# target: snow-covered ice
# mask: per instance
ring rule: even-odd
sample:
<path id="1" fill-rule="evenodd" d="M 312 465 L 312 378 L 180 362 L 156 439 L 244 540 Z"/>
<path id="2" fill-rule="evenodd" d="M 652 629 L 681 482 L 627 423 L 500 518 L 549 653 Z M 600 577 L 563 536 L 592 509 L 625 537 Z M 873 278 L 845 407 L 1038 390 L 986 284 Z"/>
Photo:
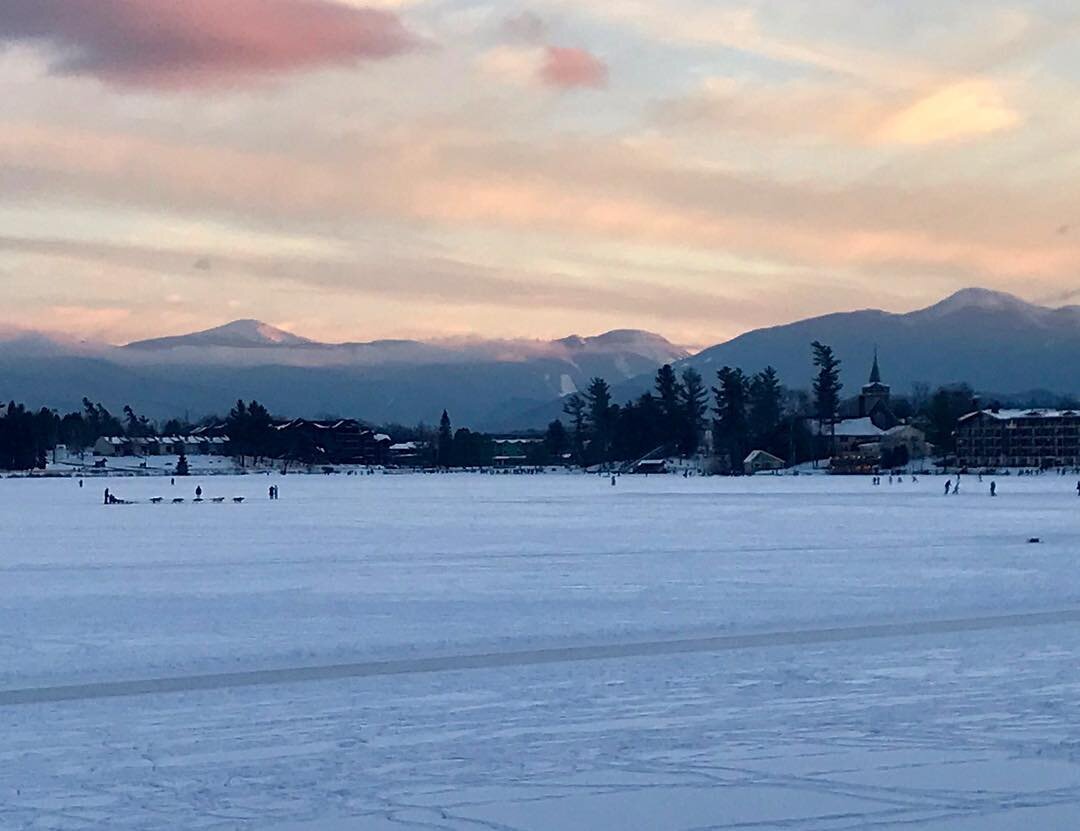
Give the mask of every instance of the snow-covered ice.
<path id="1" fill-rule="evenodd" d="M 0 480 L 0 829 L 258 828 L 273 831 L 362 831 L 398 828 L 487 829 L 927 828 L 948 829 L 1076 828 L 1080 822 L 1080 505 L 1073 478 L 998 477 L 998 498 L 967 476 L 960 496 L 944 496 L 941 476 L 873 488 L 865 478 L 771 477 L 739 480 L 660 477 L 608 479 L 584 476 L 374 475 L 130 479 Z M 140 504 L 103 507 L 103 487 Z M 225 504 L 190 502 L 196 485 Z M 175 497 L 185 504 L 145 504 L 151 496 Z M 266 499 L 269 484 L 281 486 L 281 501 Z"/>

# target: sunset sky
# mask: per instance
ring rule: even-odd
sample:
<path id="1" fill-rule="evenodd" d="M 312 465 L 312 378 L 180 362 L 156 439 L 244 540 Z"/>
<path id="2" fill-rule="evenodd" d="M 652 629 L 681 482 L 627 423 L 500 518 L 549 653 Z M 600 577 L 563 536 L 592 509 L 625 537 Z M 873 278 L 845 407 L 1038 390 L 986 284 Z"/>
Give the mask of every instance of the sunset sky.
<path id="1" fill-rule="evenodd" d="M 652 329 L 686 345 L 707 345 L 755 327 L 831 311 L 871 306 L 906 312 L 974 284 L 1057 305 L 1072 301 L 1080 281 L 1080 8 L 1058 0 L 995 3 L 966 0 L 541 0 L 525 4 L 472 0 L 2 0 L 0 21 L 0 323 L 123 341 L 256 317 L 312 337 L 335 340 L 454 335 L 549 337 L 627 327 Z"/>

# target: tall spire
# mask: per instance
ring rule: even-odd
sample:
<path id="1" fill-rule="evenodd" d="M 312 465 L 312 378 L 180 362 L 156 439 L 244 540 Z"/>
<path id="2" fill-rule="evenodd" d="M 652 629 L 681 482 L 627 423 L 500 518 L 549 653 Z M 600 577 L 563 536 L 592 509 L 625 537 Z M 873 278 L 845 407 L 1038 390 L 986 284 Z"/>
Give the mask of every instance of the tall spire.
<path id="1" fill-rule="evenodd" d="M 876 345 L 874 351 L 874 359 L 869 381 L 872 384 L 877 384 L 881 383 L 881 376 L 878 361 L 878 353 Z"/>

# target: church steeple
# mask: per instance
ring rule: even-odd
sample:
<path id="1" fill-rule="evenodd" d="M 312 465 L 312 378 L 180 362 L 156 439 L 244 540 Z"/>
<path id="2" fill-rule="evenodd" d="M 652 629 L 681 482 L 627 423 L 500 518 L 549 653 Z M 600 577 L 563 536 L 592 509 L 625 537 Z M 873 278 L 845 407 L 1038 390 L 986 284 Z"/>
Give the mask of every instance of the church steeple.
<path id="1" fill-rule="evenodd" d="M 869 379 L 869 384 L 881 384 L 881 377 L 878 360 L 878 354 L 877 349 L 875 346 L 873 364 Z"/>

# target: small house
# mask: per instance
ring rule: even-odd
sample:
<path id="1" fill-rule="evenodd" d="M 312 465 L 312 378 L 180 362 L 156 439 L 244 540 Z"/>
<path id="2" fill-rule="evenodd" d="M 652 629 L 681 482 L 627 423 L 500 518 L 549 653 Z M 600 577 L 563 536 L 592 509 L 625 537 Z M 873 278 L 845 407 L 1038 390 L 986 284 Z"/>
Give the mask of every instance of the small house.
<path id="1" fill-rule="evenodd" d="M 762 472 L 773 472 L 784 469 L 786 466 L 785 462 L 776 456 L 763 450 L 753 450 L 746 458 L 743 463 L 743 467 L 745 475 L 753 475 Z"/>

